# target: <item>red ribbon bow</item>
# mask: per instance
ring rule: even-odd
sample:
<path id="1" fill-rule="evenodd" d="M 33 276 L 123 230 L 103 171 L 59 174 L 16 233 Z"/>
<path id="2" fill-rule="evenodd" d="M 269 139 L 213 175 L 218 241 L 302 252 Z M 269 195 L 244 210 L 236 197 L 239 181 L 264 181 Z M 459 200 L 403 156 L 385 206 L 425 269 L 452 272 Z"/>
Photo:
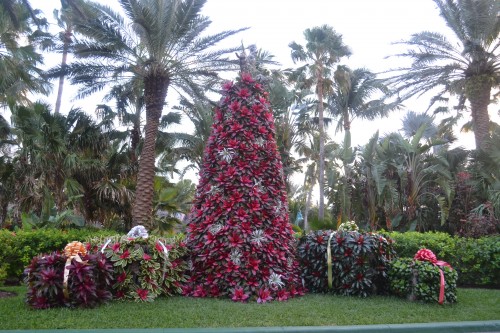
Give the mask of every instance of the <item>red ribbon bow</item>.
<path id="1" fill-rule="evenodd" d="M 441 267 L 439 266 L 447 266 L 451 268 L 451 265 L 444 261 L 438 261 L 434 253 L 430 250 L 424 248 L 417 251 L 417 252 L 414 257 L 415 260 L 423 261 L 427 261 L 438 267 L 440 271 L 440 287 L 439 300 L 439 304 L 443 304 L 444 300 L 445 280 L 443 271 Z"/>

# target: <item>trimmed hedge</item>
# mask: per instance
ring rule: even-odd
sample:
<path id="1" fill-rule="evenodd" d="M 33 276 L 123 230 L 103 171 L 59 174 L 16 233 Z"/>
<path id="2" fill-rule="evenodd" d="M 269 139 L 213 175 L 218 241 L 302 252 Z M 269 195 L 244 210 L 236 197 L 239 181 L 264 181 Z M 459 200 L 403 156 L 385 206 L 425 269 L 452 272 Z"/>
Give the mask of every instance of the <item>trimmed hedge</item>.
<path id="1" fill-rule="evenodd" d="M 488 236 L 476 239 L 453 236 L 440 232 L 429 232 L 425 233 L 413 232 L 407 232 L 403 233 L 395 232 L 387 232 L 383 233 L 394 240 L 394 248 L 399 258 L 413 258 L 417 251 L 421 248 L 426 248 L 432 251 L 438 259 L 448 262 L 458 273 L 458 286 L 487 287 L 500 288 L 500 245 L 500 235 Z"/>
<path id="2" fill-rule="evenodd" d="M 68 230 L 50 229 L 26 230 L 21 230 L 14 232 L 4 229 L 0 229 L 0 286 L 6 283 L 11 284 L 18 284 L 22 282 L 22 277 L 24 269 L 31 261 L 36 256 L 43 253 L 50 253 L 56 251 L 62 251 L 67 244 L 72 241 L 79 241 L 83 242 L 93 237 L 100 235 L 104 236 L 116 234 L 116 232 L 108 231 L 96 231 L 85 229 L 72 229 Z"/>

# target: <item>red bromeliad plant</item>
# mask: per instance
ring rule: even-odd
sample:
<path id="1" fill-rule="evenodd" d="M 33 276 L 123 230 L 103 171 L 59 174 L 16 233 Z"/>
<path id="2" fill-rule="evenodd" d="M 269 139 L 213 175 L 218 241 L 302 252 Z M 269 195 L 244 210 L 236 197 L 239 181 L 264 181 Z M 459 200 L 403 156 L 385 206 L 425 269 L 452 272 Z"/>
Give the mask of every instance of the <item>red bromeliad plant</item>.
<path id="1" fill-rule="evenodd" d="M 223 85 L 223 96 L 215 112 L 214 123 L 205 151 L 197 192 L 189 219 L 187 242 L 191 255 L 189 266 L 191 277 L 183 292 L 187 295 L 201 297 L 229 296 L 236 301 L 245 301 L 250 298 L 266 302 L 272 299 L 284 300 L 303 292 L 298 271 L 298 265 L 295 257 L 293 232 L 288 220 L 288 208 L 282 166 L 276 144 L 273 118 L 265 92 L 261 84 L 255 81 L 250 74 L 243 73 L 237 83 L 229 82 Z"/>
<path id="2" fill-rule="evenodd" d="M 80 307 L 93 307 L 111 300 L 112 299 L 111 288 L 113 281 L 112 277 L 114 269 L 112 265 L 102 253 L 82 255 L 81 260 L 72 259 L 66 267 L 67 257 L 61 253 L 55 252 L 54 253 L 36 256 L 27 267 L 25 271 L 26 276 L 25 281 L 28 287 L 27 298 L 28 305 L 36 309 L 43 309 L 63 306 Z M 68 278 L 66 287 L 64 284 L 64 277 L 65 265 L 68 272 Z M 67 288 L 65 297 L 65 288 Z"/>

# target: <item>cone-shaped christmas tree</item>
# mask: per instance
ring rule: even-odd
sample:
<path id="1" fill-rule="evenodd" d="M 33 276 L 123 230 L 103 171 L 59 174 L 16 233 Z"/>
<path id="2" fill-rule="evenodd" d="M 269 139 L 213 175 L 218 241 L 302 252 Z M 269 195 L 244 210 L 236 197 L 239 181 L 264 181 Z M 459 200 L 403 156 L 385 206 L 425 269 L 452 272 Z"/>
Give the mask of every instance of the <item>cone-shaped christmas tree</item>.
<path id="1" fill-rule="evenodd" d="M 275 139 L 274 123 L 266 93 L 261 84 L 255 81 L 250 74 L 243 73 L 236 83 L 230 82 L 223 85 L 223 96 L 215 110 L 214 124 L 205 150 L 198 188 L 189 220 L 187 243 L 192 254 L 189 264 L 191 277 L 184 294 L 200 297 L 210 296 L 214 297 L 227 295 L 237 302 L 255 298 L 261 303 L 273 299 L 284 300 L 303 292 L 295 256 L 293 232 L 288 219 L 288 206 L 282 167 Z"/>

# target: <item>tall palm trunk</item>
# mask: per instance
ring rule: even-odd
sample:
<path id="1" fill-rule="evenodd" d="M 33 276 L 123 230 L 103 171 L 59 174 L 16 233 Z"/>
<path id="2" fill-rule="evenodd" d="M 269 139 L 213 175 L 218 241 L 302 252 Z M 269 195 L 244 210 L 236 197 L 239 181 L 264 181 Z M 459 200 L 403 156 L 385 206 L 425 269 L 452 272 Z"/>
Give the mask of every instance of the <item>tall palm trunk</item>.
<path id="1" fill-rule="evenodd" d="M 351 196 L 350 185 L 351 171 L 350 162 L 352 157 L 351 150 L 351 142 L 350 123 L 349 112 L 346 110 L 344 110 L 343 120 L 344 134 L 344 145 L 343 149 L 342 160 L 344 171 L 343 185 L 342 196 L 342 205 L 341 209 L 342 215 L 342 223 L 348 221 L 351 216 Z"/>
<path id="2" fill-rule="evenodd" d="M 490 97 L 492 86 L 491 81 L 488 81 L 486 77 L 479 76 L 479 77 L 472 79 L 467 86 L 467 96 L 471 105 L 471 112 L 473 123 L 474 132 L 476 148 L 484 150 L 487 148 L 487 140 L 489 137 L 489 123 L 490 123 L 488 111 L 488 106 L 490 102 Z"/>
<path id="3" fill-rule="evenodd" d="M 61 64 L 61 68 L 64 70 L 67 64 L 67 60 L 69 48 L 70 42 L 71 44 L 72 28 L 68 27 L 64 33 L 63 50 Z M 61 102 L 62 98 L 65 75 L 64 73 L 59 76 L 58 90 L 57 97 L 55 105 L 54 113 L 57 114 L 60 112 Z"/>
<path id="4" fill-rule="evenodd" d="M 318 216 L 319 220 L 324 220 L 324 193 L 325 155 L 324 140 L 325 142 L 324 119 L 323 94 L 323 70 L 321 64 L 317 71 L 317 85 L 318 105 L 319 127 L 319 159 L 318 163 L 319 167 L 319 174 L 318 178 L 319 190 L 319 201 Z"/>
<path id="5" fill-rule="evenodd" d="M 312 196 L 312 186 L 310 186 L 307 191 L 305 208 L 304 211 L 304 232 L 306 233 L 310 231 L 310 227 L 308 218 L 309 212 L 311 206 Z"/>
<path id="6" fill-rule="evenodd" d="M 131 131 L 131 136 L 130 155 L 130 162 L 135 165 L 137 161 L 137 149 L 139 145 L 141 136 L 141 130 L 140 126 L 141 120 L 141 113 L 142 107 L 140 103 L 136 103 L 136 105 L 135 110 L 136 108 L 135 116 L 133 122 L 133 127 Z"/>
<path id="7" fill-rule="evenodd" d="M 146 113 L 146 123 L 144 133 L 144 144 L 141 153 L 139 163 L 139 170 L 133 210 L 133 225 L 149 225 L 152 218 L 155 166 L 155 161 L 156 153 L 155 149 L 160 119 L 169 84 L 170 83 L 169 76 L 165 73 L 154 73 L 145 77 L 144 81 Z"/>

